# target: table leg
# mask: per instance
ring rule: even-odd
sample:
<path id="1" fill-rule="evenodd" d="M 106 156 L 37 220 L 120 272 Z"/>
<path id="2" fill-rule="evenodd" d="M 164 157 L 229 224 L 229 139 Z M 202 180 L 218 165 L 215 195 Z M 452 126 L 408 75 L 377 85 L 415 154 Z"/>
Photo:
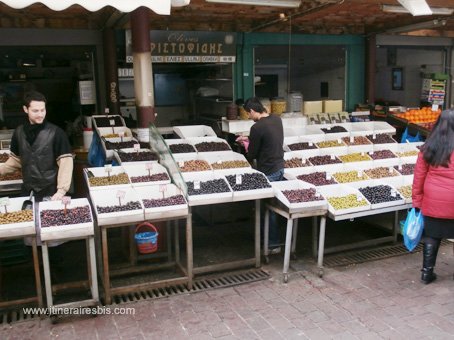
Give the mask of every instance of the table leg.
<path id="1" fill-rule="evenodd" d="M 188 285 L 188 290 L 192 290 L 193 274 L 193 250 L 192 229 L 192 213 L 189 213 L 187 218 L 186 221 L 186 243 L 187 261 L 187 265 Z"/>
<path id="2" fill-rule="evenodd" d="M 296 244 L 298 228 L 298 224 L 299 220 L 298 219 L 294 219 L 293 222 L 293 231 L 292 240 L 291 253 L 294 254 L 296 250 Z"/>
<path id="3" fill-rule="evenodd" d="M 319 276 L 322 277 L 323 275 L 323 266 L 324 246 L 325 240 L 326 220 L 326 216 L 321 216 L 320 221 L 320 233 L 319 237 L 318 256 L 318 261 L 317 263 L 319 271 Z"/>
<path id="4" fill-rule="evenodd" d="M 267 257 L 269 254 L 269 220 L 270 212 L 268 208 L 265 208 L 264 221 L 264 227 L 263 246 L 264 248 L 263 252 L 265 257 Z"/>
<path id="5" fill-rule="evenodd" d="M 259 268 L 261 264 L 261 260 L 260 243 L 261 243 L 260 236 L 260 207 L 261 203 L 259 199 L 255 200 L 255 250 L 256 268 Z M 268 247 L 268 235 L 265 239 L 267 243 L 265 248 L 267 251 Z M 264 222 L 269 221 L 269 218 L 266 218 Z"/>
<path id="6" fill-rule="evenodd" d="M 317 222 L 318 217 L 317 216 L 313 216 L 312 219 L 312 254 L 313 258 L 316 258 L 317 256 L 317 233 L 318 229 Z"/>
<path id="7" fill-rule="evenodd" d="M 52 288 L 50 270 L 49 260 L 49 256 L 47 242 L 43 241 L 45 242 L 42 242 L 42 251 L 43 265 L 45 282 L 45 286 L 47 303 L 47 307 L 53 307 Z"/>
<path id="8" fill-rule="evenodd" d="M 87 259 L 87 264 L 90 263 L 89 267 L 91 271 L 89 275 L 91 276 L 91 281 L 90 279 L 91 287 L 90 285 L 92 296 L 92 298 L 97 301 L 99 301 L 98 282 L 97 278 L 96 259 L 96 254 L 94 237 L 90 236 L 87 243 L 87 247 L 89 250 L 89 256 Z"/>
<path id="9" fill-rule="evenodd" d="M 174 223 L 175 245 L 175 259 L 177 264 L 180 264 L 180 252 L 179 233 L 179 225 L 178 220 L 175 220 Z"/>
<path id="10" fill-rule="evenodd" d="M 399 211 L 395 211 L 394 215 L 393 232 L 393 242 L 396 243 L 397 243 L 397 238 L 399 227 Z"/>
<path id="11" fill-rule="evenodd" d="M 288 273 L 290 258 L 291 245 L 292 241 L 293 227 L 293 219 L 289 219 L 287 220 L 286 239 L 285 245 L 284 264 L 283 268 L 284 282 L 287 283 L 288 281 Z"/>
<path id="12" fill-rule="evenodd" d="M 103 270 L 105 298 L 105 304 L 107 305 L 111 304 L 111 289 L 110 285 L 109 268 L 108 247 L 107 230 L 108 229 L 102 226 L 101 229 L 101 236 L 103 259 Z"/>
<path id="13" fill-rule="evenodd" d="M 168 263 L 172 261 L 171 240 L 171 225 L 170 221 L 166 221 L 166 238 L 168 259 Z"/>
<path id="14" fill-rule="evenodd" d="M 38 303 L 38 307 L 43 307 L 43 301 L 42 290 L 40 272 L 39 257 L 38 253 L 36 236 L 32 237 L 32 251 L 34 268 L 35 276 L 35 282 L 37 297 Z"/>

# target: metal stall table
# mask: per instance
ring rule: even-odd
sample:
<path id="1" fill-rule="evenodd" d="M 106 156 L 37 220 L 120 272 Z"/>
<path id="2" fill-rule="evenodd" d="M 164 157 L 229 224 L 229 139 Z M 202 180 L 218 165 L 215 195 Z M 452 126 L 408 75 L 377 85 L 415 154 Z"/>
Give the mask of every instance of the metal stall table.
<path id="1" fill-rule="evenodd" d="M 42 227 L 42 216 L 40 219 L 40 233 L 42 244 L 42 253 L 47 304 L 52 322 L 55 322 L 60 309 L 96 306 L 100 304 L 98 288 L 96 258 L 93 222 L 93 217 L 91 213 L 89 201 L 85 198 L 73 199 L 70 205 L 77 208 L 86 208 L 90 210 L 89 215 L 90 221 L 83 221 L 77 224 L 61 225 Z M 54 304 L 53 297 L 53 291 L 77 287 L 86 287 L 86 281 L 80 282 L 66 283 L 53 286 L 51 280 L 49 254 L 48 248 L 54 242 L 62 242 L 85 239 L 86 246 L 87 266 L 88 278 L 87 282 L 91 293 L 91 298 L 59 304 Z M 39 209 L 40 213 L 45 210 L 55 210 L 57 213 L 66 215 L 66 204 L 64 212 L 59 201 L 39 202 Z M 83 211 L 74 212 L 75 215 L 81 215 Z"/>
<path id="2" fill-rule="evenodd" d="M 0 241 L 6 240 L 23 238 L 27 237 L 31 240 L 34 274 L 36 294 L 37 296 L 6 301 L 0 301 L 0 308 L 12 307 L 16 305 L 37 302 L 38 307 L 43 307 L 43 302 L 41 280 L 38 250 L 37 245 L 37 238 L 34 219 L 30 220 L 31 221 L 18 223 L 6 224 L 0 226 Z M 24 201 L 29 198 L 19 197 L 17 198 L 6 199 L 9 201 L 2 202 L 8 207 L 9 213 L 13 212 L 20 211 Z"/>

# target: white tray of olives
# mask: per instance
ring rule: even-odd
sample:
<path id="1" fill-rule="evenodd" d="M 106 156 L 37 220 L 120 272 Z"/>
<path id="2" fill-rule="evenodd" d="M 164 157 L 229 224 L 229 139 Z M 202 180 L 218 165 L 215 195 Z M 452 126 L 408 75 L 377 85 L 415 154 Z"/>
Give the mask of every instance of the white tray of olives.
<path id="1" fill-rule="evenodd" d="M 84 168 L 84 175 L 89 191 L 103 190 L 108 189 L 124 189 L 131 188 L 131 182 L 128 174 L 127 174 L 122 166 L 112 166 L 108 164 L 103 167 Z"/>
<path id="2" fill-rule="evenodd" d="M 32 207 L 28 210 L 22 210 L 22 207 L 25 200 L 29 200 L 29 197 L 17 197 L 13 198 L 3 197 L 0 200 L 0 238 L 17 237 L 37 234 L 35 228 L 34 204 L 34 200 L 32 196 Z"/>
<path id="3" fill-rule="evenodd" d="M 356 189 L 348 185 L 342 184 L 320 187 L 318 188 L 322 194 L 328 202 L 329 208 L 329 212 L 334 215 L 341 215 L 355 213 L 363 211 L 371 210 L 371 205 L 367 199 Z"/>
<path id="4" fill-rule="evenodd" d="M 229 174 L 226 170 L 225 176 L 233 192 L 233 201 L 240 201 L 258 199 L 274 197 L 274 190 L 266 176 L 261 172 L 254 169 L 237 169 L 232 171 Z"/>
<path id="5" fill-rule="evenodd" d="M 171 182 L 170 177 L 166 168 L 160 164 L 155 162 L 146 162 L 139 164 L 130 164 L 128 163 L 123 165 L 124 170 L 128 176 L 132 186 L 135 187 L 155 185 L 163 184 L 167 184 Z"/>
<path id="6" fill-rule="evenodd" d="M 304 210 L 313 210 L 328 209 L 328 203 L 322 195 L 317 187 L 299 180 L 288 180 L 286 181 L 282 181 L 270 182 L 275 191 L 276 198 L 289 208 L 289 212 L 292 213 Z"/>
<path id="7" fill-rule="evenodd" d="M 186 183 L 188 202 L 190 206 L 212 204 L 231 202 L 233 198 L 232 188 L 227 182 L 226 178 L 222 174 L 217 174 L 213 173 L 202 174 L 196 173 L 183 173 L 183 177 Z"/>
<path id="8" fill-rule="evenodd" d="M 93 235 L 94 234 L 93 219 L 91 208 L 87 198 L 82 198 L 72 199 L 66 195 L 62 200 L 54 201 L 48 201 L 40 202 L 38 206 L 39 210 L 39 223 L 41 240 L 44 241 L 70 239 Z"/>

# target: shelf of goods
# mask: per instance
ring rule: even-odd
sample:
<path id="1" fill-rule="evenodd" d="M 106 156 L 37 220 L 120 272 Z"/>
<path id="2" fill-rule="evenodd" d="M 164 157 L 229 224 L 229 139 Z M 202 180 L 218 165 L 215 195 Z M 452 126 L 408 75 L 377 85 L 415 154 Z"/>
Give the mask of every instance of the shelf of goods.
<path id="1" fill-rule="evenodd" d="M 125 172 L 128 176 L 130 180 L 131 184 L 134 188 L 139 187 L 145 186 L 165 184 L 169 184 L 171 180 L 166 168 L 160 164 L 155 162 L 145 162 L 142 164 L 136 164 L 124 163 L 122 166 Z"/>
<path id="2" fill-rule="evenodd" d="M 439 80 L 424 78 L 423 80 L 422 87 L 421 100 L 431 103 L 435 105 L 443 105 L 446 93 L 446 80 Z"/>
<path id="3" fill-rule="evenodd" d="M 153 162 L 155 163 L 159 161 L 159 155 L 154 151 L 150 149 L 138 148 L 140 149 L 128 148 L 123 148 L 125 149 L 115 150 L 113 157 L 117 162 L 117 163 L 121 165 L 128 164 L 141 164 Z"/>

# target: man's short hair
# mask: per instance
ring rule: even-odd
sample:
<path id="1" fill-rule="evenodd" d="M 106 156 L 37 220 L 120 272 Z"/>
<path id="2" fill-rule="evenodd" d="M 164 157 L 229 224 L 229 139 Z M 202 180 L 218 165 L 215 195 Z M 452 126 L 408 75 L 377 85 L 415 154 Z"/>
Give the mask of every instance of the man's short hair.
<path id="1" fill-rule="evenodd" d="M 25 107 L 29 107 L 31 102 L 32 101 L 47 102 L 46 97 L 41 93 L 37 91 L 30 91 L 26 93 L 25 94 L 23 99 Z"/>
<path id="2" fill-rule="evenodd" d="M 267 111 L 260 101 L 257 97 L 252 97 L 248 99 L 247 99 L 243 106 L 244 109 L 248 112 L 252 111 L 251 110 L 251 109 L 259 113 L 266 113 Z"/>

